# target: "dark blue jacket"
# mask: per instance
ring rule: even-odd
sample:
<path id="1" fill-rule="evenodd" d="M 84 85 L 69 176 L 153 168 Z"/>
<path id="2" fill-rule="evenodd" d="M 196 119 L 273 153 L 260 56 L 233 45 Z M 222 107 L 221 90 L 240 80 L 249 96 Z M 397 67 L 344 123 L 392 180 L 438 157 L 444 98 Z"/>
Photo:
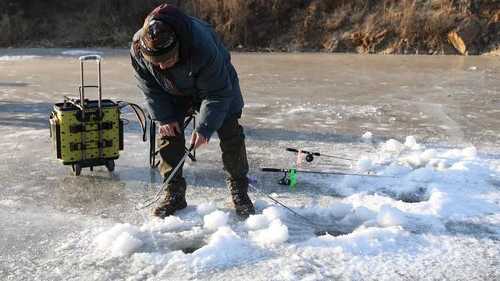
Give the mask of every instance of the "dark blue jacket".
<path id="1" fill-rule="evenodd" d="M 158 16 L 173 27 L 180 40 L 180 60 L 176 65 L 166 71 L 146 61 L 142 56 L 138 46 L 138 42 L 142 29 L 136 32 L 134 36 L 131 51 L 132 63 L 139 86 L 145 96 L 147 106 L 153 118 L 163 124 L 179 120 L 179 114 L 182 114 L 176 106 L 176 99 L 188 96 L 193 98 L 195 102 L 201 102 L 199 113 L 196 119 L 195 131 L 209 139 L 213 133 L 221 127 L 224 120 L 231 118 L 240 118 L 244 104 L 237 74 L 231 62 L 230 54 L 227 50 L 210 25 L 198 19 L 187 16 L 171 6 L 166 9 L 159 11 Z"/>

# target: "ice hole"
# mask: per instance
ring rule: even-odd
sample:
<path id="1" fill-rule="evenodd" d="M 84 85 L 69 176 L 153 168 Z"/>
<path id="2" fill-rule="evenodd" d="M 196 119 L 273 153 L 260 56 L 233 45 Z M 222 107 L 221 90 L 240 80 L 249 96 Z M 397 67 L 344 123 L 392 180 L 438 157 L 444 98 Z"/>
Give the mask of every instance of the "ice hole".
<path id="1" fill-rule="evenodd" d="M 181 251 L 186 254 L 190 254 L 194 252 L 204 246 L 205 245 L 195 245 L 197 246 L 182 248 Z"/>
<path id="2" fill-rule="evenodd" d="M 179 250 L 186 254 L 190 254 L 203 247 L 206 245 L 206 241 L 202 238 L 201 237 L 197 237 L 194 239 L 185 239 L 177 241 L 168 245 L 168 248 L 173 251 L 177 251 Z"/>
<path id="3" fill-rule="evenodd" d="M 315 236 L 322 236 L 327 234 L 335 237 L 338 236 L 349 234 L 351 232 L 343 231 L 345 230 L 333 229 L 316 229 L 314 232 Z"/>
<path id="4" fill-rule="evenodd" d="M 500 237 L 494 229 L 494 225 L 483 224 L 475 222 L 465 221 L 447 221 L 445 225 L 446 230 L 454 234 L 461 235 L 465 235 L 480 238 L 487 238 L 495 240 L 500 242 Z"/>
<path id="5" fill-rule="evenodd" d="M 417 203 L 429 200 L 430 196 L 427 192 L 426 188 L 421 187 L 416 190 L 412 192 L 408 192 L 402 193 L 397 196 L 397 200 L 398 199 L 406 203 Z"/>

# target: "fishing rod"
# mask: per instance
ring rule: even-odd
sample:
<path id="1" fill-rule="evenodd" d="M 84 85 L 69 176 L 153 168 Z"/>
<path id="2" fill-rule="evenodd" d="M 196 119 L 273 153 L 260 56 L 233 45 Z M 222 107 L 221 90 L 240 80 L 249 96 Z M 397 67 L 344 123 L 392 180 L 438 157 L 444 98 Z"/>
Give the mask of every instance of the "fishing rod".
<path id="1" fill-rule="evenodd" d="M 376 177 L 395 178 L 394 176 L 387 176 L 371 174 L 348 173 L 344 172 L 334 171 L 318 171 L 304 170 L 300 170 L 293 168 L 288 169 L 276 168 L 261 168 L 261 171 L 268 172 L 282 173 L 285 175 L 277 182 L 282 185 L 288 185 L 292 188 L 295 188 L 297 181 L 297 177 L 298 173 L 316 174 L 329 175 L 352 176 Z"/>
<path id="2" fill-rule="evenodd" d="M 157 125 L 155 119 L 154 121 L 152 117 L 148 112 L 147 118 L 150 124 L 150 145 L 149 149 L 150 163 L 150 168 L 157 168 L 160 163 L 160 161 L 156 159 L 160 152 L 160 148 L 157 148 L 156 143 L 156 127 Z M 195 123 L 195 115 L 191 114 L 184 122 L 183 127 L 184 131 L 192 120 L 193 122 L 193 127 Z M 196 151 L 194 148 L 191 152 L 186 146 L 185 151 L 189 151 L 188 157 L 194 162 L 197 162 L 196 155 Z"/>
<path id="3" fill-rule="evenodd" d="M 249 187 L 255 192 L 261 195 L 266 197 L 271 200 L 278 205 L 282 207 L 297 217 L 301 219 L 304 223 L 314 227 L 316 232 L 318 229 L 318 227 L 325 228 L 329 228 L 338 227 L 337 225 L 329 224 L 318 223 L 311 220 L 311 219 L 304 216 L 295 211 L 289 207 L 285 204 L 274 198 L 268 194 L 263 192 L 263 191 L 256 187 L 251 183 L 249 183 Z M 328 233 L 328 230 L 324 232 Z"/>
<path id="4" fill-rule="evenodd" d="M 324 154 L 317 152 L 313 152 L 299 149 L 293 148 L 286 148 L 287 151 L 292 152 L 299 154 L 305 154 L 306 156 L 305 158 L 307 162 L 311 162 L 314 160 L 314 156 L 316 156 L 320 157 L 320 156 L 324 157 L 340 159 L 350 161 L 356 161 L 355 159 L 344 157 L 330 155 Z"/>
<path id="5" fill-rule="evenodd" d="M 141 210 L 150 206 L 155 203 L 161 199 L 161 195 L 164 191 L 166 187 L 170 182 L 173 178 L 182 165 L 189 156 L 191 152 L 194 148 L 194 145 L 190 145 L 192 146 L 188 150 L 187 148 L 185 153 L 177 165 L 160 187 L 157 190 L 156 194 L 152 197 L 143 202 L 143 204 L 135 207 L 136 210 Z"/>

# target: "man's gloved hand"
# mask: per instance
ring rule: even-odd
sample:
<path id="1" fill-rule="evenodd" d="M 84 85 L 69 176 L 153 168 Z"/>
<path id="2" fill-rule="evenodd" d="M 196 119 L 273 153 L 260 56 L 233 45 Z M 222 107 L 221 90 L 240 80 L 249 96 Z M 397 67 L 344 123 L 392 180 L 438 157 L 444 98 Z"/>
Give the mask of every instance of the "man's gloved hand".
<path id="1" fill-rule="evenodd" d="M 178 122 L 174 122 L 176 121 L 161 125 L 159 128 L 159 132 L 162 137 L 172 137 L 178 135 L 176 134 L 181 134 L 180 128 Z"/>
<path id="2" fill-rule="evenodd" d="M 197 132 L 193 132 L 191 139 L 191 147 L 195 149 L 196 149 L 201 146 L 208 143 L 208 139 L 206 138 L 202 135 Z"/>

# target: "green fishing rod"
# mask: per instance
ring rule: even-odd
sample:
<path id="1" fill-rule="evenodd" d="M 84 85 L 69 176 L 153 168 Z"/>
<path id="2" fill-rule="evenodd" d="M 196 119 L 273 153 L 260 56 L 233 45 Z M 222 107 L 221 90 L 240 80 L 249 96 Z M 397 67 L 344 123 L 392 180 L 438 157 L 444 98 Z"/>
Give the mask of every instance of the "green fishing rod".
<path id="1" fill-rule="evenodd" d="M 261 171 L 266 172 L 284 173 L 284 176 L 279 180 L 278 184 L 287 185 L 294 189 L 297 183 L 297 177 L 299 173 L 316 174 L 328 175 L 351 176 L 377 177 L 396 178 L 392 176 L 387 176 L 371 174 L 366 174 L 350 173 L 335 171 L 318 171 L 304 170 L 300 170 L 293 168 L 288 169 L 278 168 L 261 168 Z"/>

